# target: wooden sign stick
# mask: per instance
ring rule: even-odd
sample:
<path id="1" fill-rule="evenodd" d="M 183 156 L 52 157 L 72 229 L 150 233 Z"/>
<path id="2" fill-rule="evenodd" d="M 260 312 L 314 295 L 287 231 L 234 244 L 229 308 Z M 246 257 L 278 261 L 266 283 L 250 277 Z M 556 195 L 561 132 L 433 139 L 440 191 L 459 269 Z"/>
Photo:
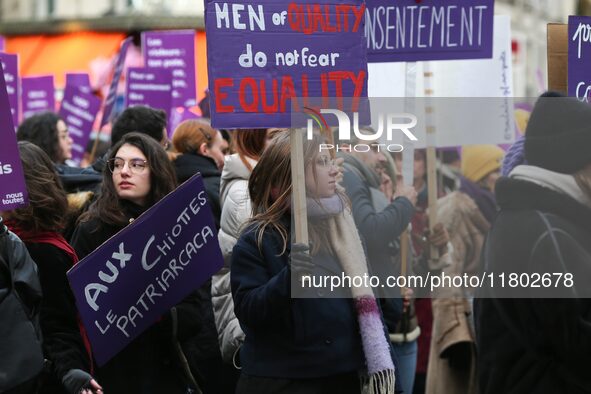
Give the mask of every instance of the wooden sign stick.
<path id="1" fill-rule="evenodd" d="M 427 178 L 429 213 L 429 226 L 431 233 L 437 222 L 437 185 L 436 162 L 435 135 L 436 128 L 434 119 L 435 115 L 435 110 L 432 99 L 434 95 L 433 84 L 434 80 L 430 62 L 424 62 L 424 78 L 425 92 L 424 92 L 426 104 L 425 110 L 426 114 L 426 139 L 427 147 L 426 151 L 427 169 Z M 436 247 L 431 246 L 431 259 L 439 259 L 439 254 Z"/>
<path id="2" fill-rule="evenodd" d="M 308 233 L 307 210 L 306 201 L 305 178 L 303 143 L 302 139 L 303 133 L 301 129 L 290 129 L 291 153 L 292 189 L 292 208 L 294 219 L 295 233 L 295 242 L 309 245 Z"/>

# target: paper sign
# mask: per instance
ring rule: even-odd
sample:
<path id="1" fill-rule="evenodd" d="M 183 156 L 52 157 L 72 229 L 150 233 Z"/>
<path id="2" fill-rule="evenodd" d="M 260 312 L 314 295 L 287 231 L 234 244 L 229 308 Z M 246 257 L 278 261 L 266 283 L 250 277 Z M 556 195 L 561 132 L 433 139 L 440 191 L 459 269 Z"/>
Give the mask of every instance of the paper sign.
<path id="1" fill-rule="evenodd" d="M 78 165 L 81 161 L 92 131 L 96 116 L 99 110 L 101 102 L 99 98 L 74 85 L 67 85 L 64 94 L 59 113 L 60 117 L 64 120 L 68 128 L 69 134 L 73 141 L 72 150 L 72 161 Z"/>
<path id="2" fill-rule="evenodd" d="M 172 71 L 165 69 L 141 68 L 128 68 L 126 82 L 126 106 L 143 105 L 158 109 L 164 110 L 169 114 L 170 112 L 172 99 Z"/>
<path id="3" fill-rule="evenodd" d="M 23 119 L 26 119 L 37 113 L 47 111 L 55 111 L 55 96 L 54 79 L 52 75 L 46 75 L 48 76 L 30 77 L 24 77 L 21 79 L 22 95 L 22 111 Z"/>
<path id="4" fill-rule="evenodd" d="M 8 211 L 28 205 L 28 196 L 21 162 L 18 149 L 13 119 L 10 109 L 9 99 L 4 78 L 5 73 L 0 73 L 0 124 L 4 125 L 0 129 L 0 211 Z"/>
<path id="5" fill-rule="evenodd" d="M 161 317 L 199 287 L 223 266 L 223 259 L 217 239 L 217 233 L 201 175 L 195 175 L 84 259 L 67 273 L 82 320 L 91 343 L 95 358 L 99 365 L 103 365 Z"/>
<path id="6" fill-rule="evenodd" d="M 12 122 L 15 126 L 19 124 L 19 89 L 18 78 L 19 80 L 18 71 L 18 55 L 14 54 L 0 53 L 0 60 L 4 73 L 5 86 L 8 94 L 11 113 L 12 114 L 13 122 Z"/>
<path id="7" fill-rule="evenodd" d="M 117 88 L 124 67 L 127 51 L 129 46 L 133 41 L 133 37 L 127 37 L 121 44 L 120 50 L 115 63 L 113 76 L 107 97 L 104 103 L 103 113 L 99 130 L 104 126 L 111 121 L 113 109 L 117 94 Z"/>
<path id="8" fill-rule="evenodd" d="M 591 95 L 591 74 L 589 71 L 591 64 L 591 17 L 585 16 L 569 16 L 568 23 L 568 95 L 588 102 Z"/>
<path id="9" fill-rule="evenodd" d="M 491 58 L 492 54 L 494 0 L 431 0 L 423 2 L 415 0 L 367 0 L 365 32 L 369 62 L 389 62 Z"/>
<path id="10" fill-rule="evenodd" d="M 160 68 L 171 70 L 173 79 L 172 104 L 173 107 L 191 107 L 196 105 L 195 31 L 191 30 L 182 30 L 180 31 L 160 31 L 146 32 L 142 33 L 142 49 L 144 60 L 144 65 L 149 68 Z"/>
<path id="11" fill-rule="evenodd" d="M 240 1 L 223 2 L 207 0 L 205 16 L 208 58 L 208 71 L 212 125 L 217 128 L 249 128 L 290 127 L 291 101 L 296 101 L 293 108 L 297 110 L 306 106 L 305 97 L 367 97 L 367 63 L 364 37 L 365 3 L 360 0 L 306 0 L 298 2 L 286 2 L 282 0 L 260 0 L 246 4 Z"/>

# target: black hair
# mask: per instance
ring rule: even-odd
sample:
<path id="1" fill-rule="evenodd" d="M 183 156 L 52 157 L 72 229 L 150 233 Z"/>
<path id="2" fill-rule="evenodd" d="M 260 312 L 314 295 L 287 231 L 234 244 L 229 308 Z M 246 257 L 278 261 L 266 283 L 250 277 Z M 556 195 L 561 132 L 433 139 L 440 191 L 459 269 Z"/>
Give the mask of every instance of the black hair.
<path id="1" fill-rule="evenodd" d="M 28 118 L 21 123 L 17 130 L 17 141 L 28 141 L 41 148 L 49 157 L 52 162 L 57 163 L 63 163 L 65 159 L 62 155 L 59 143 L 59 139 L 57 125 L 58 121 L 62 120 L 55 112 L 44 112 L 34 115 Z"/>
<path id="2" fill-rule="evenodd" d="M 127 134 L 131 132 L 136 132 L 147 135 L 151 137 L 158 142 L 161 142 L 163 138 L 163 131 L 167 125 L 167 117 L 166 112 L 160 109 L 155 109 L 145 106 L 134 106 L 126 109 L 118 116 L 113 125 L 111 133 L 111 144 L 115 145 Z"/>

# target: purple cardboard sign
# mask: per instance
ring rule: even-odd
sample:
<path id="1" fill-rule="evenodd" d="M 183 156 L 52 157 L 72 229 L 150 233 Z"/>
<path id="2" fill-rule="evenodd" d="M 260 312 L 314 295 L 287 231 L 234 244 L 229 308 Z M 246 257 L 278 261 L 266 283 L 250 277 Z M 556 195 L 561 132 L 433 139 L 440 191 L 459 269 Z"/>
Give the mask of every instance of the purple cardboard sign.
<path id="1" fill-rule="evenodd" d="M 10 110 L 9 98 L 7 92 L 6 84 L 4 78 L 4 73 L 0 73 L 0 123 L 3 127 L 0 127 L 0 211 L 8 211 L 28 205 L 28 195 L 17 144 L 16 135 L 14 131 L 13 117 Z"/>
<path id="2" fill-rule="evenodd" d="M 66 73 L 66 81 L 65 86 L 76 86 L 80 88 L 87 93 L 91 92 L 90 78 L 88 73 L 76 72 Z"/>
<path id="3" fill-rule="evenodd" d="M 141 68 L 128 68 L 126 82 L 126 106 L 129 107 L 136 105 L 145 105 L 153 108 L 165 110 L 168 115 L 170 113 L 172 97 L 172 71 L 165 69 Z"/>
<path id="4" fill-rule="evenodd" d="M 0 53 L 0 60 L 4 73 L 5 86 L 8 94 L 11 112 L 13 120 L 13 125 L 15 126 L 19 124 L 19 105 L 18 62 L 18 55 L 14 54 Z"/>
<path id="5" fill-rule="evenodd" d="M 493 42 L 494 0 L 433 0 L 422 2 L 415 0 L 367 0 L 365 33 L 366 38 L 368 62 L 390 62 L 439 60 L 492 58 Z"/>
<path id="6" fill-rule="evenodd" d="M 67 273 L 77 306 L 91 343 L 94 356 L 99 365 L 103 365 L 159 319 L 171 308 L 176 305 L 198 288 L 223 266 L 223 259 L 217 239 L 215 225 L 201 176 L 195 175 L 80 262 Z"/>
<path id="7" fill-rule="evenodd" d="M 568 45 L 568 95 L 579 99 L 588 102 L 591 95 L 591 76 L 589 72 L 589 67 L 591 64 L 591 17 L 587 16 L 569 16 L 568 23 L 568 32 L 569 36 Z"/>
<path id="8" fill-rule="evenodd" d="M 107 97 L 104 103 L 104 109 L 99 130 L 112 120 L 112 112 L 117 94 L 117 88 L 124 67 L 127 51 L 133 40 L 132 37 L 127 37 L 121 44 L 119 53 L 115 62 L 113 76 Z"/>
<path id="9" fill-rule="evenodd" d="M 292 109 L 301 110 L 307 105 L 306 97 L 367 97 L 367 69 L 366 44 L 364 39 L 365 23 L 365 3 L 361 0 L 303 0 L 297 3 L 280 0 L 260 0 L 246 4 L 241 1 L 220 2 L 215 0 L 207 0 L 205 13 L 211 116 L 212 125 L 217 128 L 251 128 L 290 127 Z"/>
<path id="10" fill-rule="evenodd" d="M 196 105 L 196 82 L 195 51 L 195 30 L 181 30 L 179 31 L 155 31 L 142 33 L 142 49 L 144 61 L 144 65 L 149 68 L 162 68 L 172 70 L 173 80 L 172 107 L 191 107 Z"/>
<path id="11" fill-rule="evenodd" d="M 69 134 L 73 141 L 72 152 L 72 161 L 79 164 L 83 157 L 85 149 L 92 131 L 96 116 L 99 110 L 101 102 L 99 98 L 81 89 L 80 87 L 72 85 L 67 85 L 64 94 L 59 114 L 68 127 Z"/>
<path id="12" fill-rule="evenodd" d="M 21 93 L 22 103 L 22 115 L 24 120 L 37 113 L 47 111 L 55 111 L 55 97 L 54 78 L 51 74 L 46 76 L 32 77 L 23 77 L 21 80 L 22 95 Z"/>
<path id="13" fill-rule="evenodd" d="M 5 51 L 6 39 L 4 36 L 0 36 L 0 51 Z"/>

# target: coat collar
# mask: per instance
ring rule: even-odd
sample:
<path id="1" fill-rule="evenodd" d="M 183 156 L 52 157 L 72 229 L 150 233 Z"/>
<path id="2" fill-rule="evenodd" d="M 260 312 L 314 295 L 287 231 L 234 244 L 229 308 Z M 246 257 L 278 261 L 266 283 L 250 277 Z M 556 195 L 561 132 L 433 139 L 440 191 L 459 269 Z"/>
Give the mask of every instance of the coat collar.
<path id="1" fill-rule="evenodd" d="M 537 210 L 558 215 L 584 228 L 591 229 L 591 209 L 580 203 L 570 196 L 528 181 L 503 177 L 499 179 L 496 185 L 496 198 L 501 210 Z"/>

